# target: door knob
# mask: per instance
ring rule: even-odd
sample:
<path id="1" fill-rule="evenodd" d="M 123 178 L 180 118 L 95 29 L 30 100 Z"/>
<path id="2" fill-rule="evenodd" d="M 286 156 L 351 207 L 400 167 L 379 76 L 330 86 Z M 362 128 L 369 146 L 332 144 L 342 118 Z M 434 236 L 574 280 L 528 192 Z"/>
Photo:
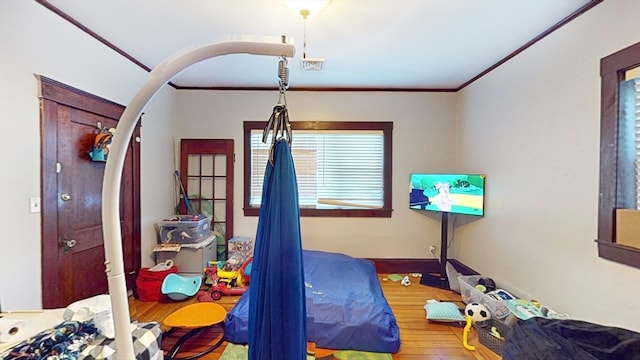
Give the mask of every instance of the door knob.
<path id="1" fill-rule="evenodd" d="M 67 193 L 62 193 L 64 194 L 60 194 L 62 195 L 60 196 L 63 201 L 69 201 L 71 199 L 71 195 Z"/>
<path id="2" fill-rule="evenodd" d="M 66 239 L 62 241 L 64 242 L 63 243 L 66 248 L 74 248 L 72 247 L 76 246 L 77 242 L 75 239 Z"/>

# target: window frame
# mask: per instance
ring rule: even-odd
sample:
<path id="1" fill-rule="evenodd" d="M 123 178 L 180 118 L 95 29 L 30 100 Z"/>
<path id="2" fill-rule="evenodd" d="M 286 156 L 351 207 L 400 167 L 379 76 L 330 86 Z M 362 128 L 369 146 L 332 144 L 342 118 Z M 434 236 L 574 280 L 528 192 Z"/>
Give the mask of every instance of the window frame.
<path id="1" fill-rule="evenodd" d="M 383 207 L 379 209 L 318 209 L 300 208 L 300 216 L 305 217 L 377 217 L 390 218 L 392 213 L 392 136 L 393 122 L 370 122 L 314 121 L 297 121 L 291 123 L 293 134 L 293 141 L 295 141 L 295 130 L 383 130 L 384 153 L 383 158 L 383 188 L 384 194 Z M 251 130 L 264 130 L 267 121 L 245 121 L 243 125 L 244 141 L 244 191 L 243 210 L 245 216 L 258 216 L 260 207 L 250 207 L 251 153 Z"/>
<path id="2" fill-rule="evenodd" d="M 617 173 L 617 149 L 619 106 L 619 85 L 624 76 L 624 72 L 640 65 L 640 42 L 600 59 L 601 90 L 600 181 L 598 220 L 598 236 L 596 240 L 599 257 L 634 267 L 640 268 L 640 249 L 617 244 L 615 240 L 615 211 L 617 207 L 616 198 L 616 191 L 619 184 Z"/>

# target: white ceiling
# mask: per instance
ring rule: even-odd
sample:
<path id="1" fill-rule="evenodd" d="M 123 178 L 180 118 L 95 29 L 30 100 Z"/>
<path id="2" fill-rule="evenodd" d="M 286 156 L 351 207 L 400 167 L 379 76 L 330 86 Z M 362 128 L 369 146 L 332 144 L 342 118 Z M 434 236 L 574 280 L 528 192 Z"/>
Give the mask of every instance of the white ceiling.
<path id="1" fill-rule="evenodd" d="M 326 61 L 323 72 L 302 72 L 298 61 L 303 52 L 304 21 L 278 0 L 36 0 L 47 5 L 51 5 L 148 68 L 152 68 L 177 51 L 211 43 L 242 40 L 280 42 L 281 35 L 286 35 L 296 48 L 296 59 L 289 59 L 291 88 L 362 89 L 458 89 L 581 9 L 597 4 L 602 0 L 332 0 L 330 5 L 317 16 L 307 20 L 307 57 L 324 57 Z M 245 55 L 229 55 L 204 61 L 187 69 L 171 82 L 178 87 L 232 88 L 277 88 L 277 58 Z"/>

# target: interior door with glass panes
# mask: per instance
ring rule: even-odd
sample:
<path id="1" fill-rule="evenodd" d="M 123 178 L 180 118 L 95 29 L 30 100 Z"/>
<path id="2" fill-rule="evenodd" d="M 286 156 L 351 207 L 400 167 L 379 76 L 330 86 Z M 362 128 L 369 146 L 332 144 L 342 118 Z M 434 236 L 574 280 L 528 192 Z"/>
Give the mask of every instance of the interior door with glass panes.
<path id="1" fill-rule="evenodd" d="M 183 185 L 193 212 L 212 217 L 211 228 L 216 237 L 217 247 L 217 260 L 226 260 L 227 254 L 227 240 L 233 236 L 233 180 L 234 144 L 232 139 L 182 139 L 180 149 L 180 179 Z M 181 196 L 179 208 L 181 214 L 188 214 L 184 198 Z"/>

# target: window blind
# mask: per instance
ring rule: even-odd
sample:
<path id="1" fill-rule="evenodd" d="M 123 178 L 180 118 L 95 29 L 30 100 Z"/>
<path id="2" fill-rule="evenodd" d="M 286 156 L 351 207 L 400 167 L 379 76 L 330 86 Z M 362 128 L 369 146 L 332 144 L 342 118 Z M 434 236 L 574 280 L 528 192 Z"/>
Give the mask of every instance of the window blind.
<path id="1" fill-rule="evenodd" d="M 292 150 L 298 185 L 300 208 L 333 209 L 382 208 L 384 201 L 383 161 L 384 157 L 384 135 L 382 130 L 296 130 L 293 135 Z M 262 130 L 251 130 L 251 177 L 250 206 L 258 208 L 261 202 L 262 184 L 269 153 L 271 134 L 266 144 L 262 142 Z"/>
<path id="2" fill-rule="evenodd" d="M 618 128 L 616 149 L 617 153 L 616 176 L 617 176 L 616 203 L 617 207 L 621 208 L 638 209 L 639 200 L 638 153 L 638 146 L 639 142 L 638 137 L 638 87 L 636 79 L 632 78 L 620 83 L 618 100 L 619 106 Z"/>
<path id="3" fill-rule="evenodd" d="M 635 169 L 636 191 L 636 209 L 640 210 L 640 77 L 634 78 L 635 100 L 635 146 L 636 154 Z"/>

